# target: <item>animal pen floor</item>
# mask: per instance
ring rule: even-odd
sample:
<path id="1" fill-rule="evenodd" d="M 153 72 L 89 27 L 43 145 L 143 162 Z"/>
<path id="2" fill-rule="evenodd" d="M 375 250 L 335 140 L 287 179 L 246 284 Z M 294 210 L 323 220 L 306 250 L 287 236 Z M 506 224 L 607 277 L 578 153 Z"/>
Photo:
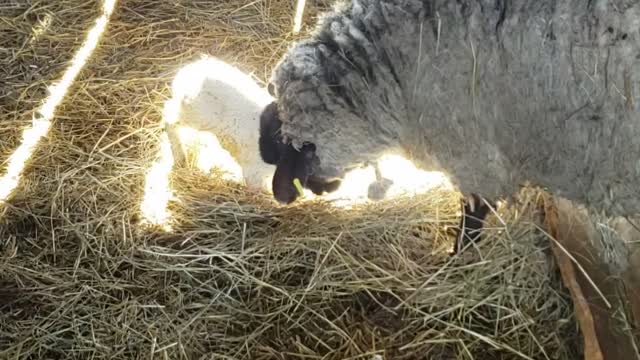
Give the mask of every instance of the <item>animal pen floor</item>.
<path id="1" fill-rule="evenodd" d="M 48 132 L 37 144 L 14 190 L 0 209 L 0 358 L 13 359 L 101 358 L 120 359 L 237 358 L 372 359 L 376 355 L 390 359 L 579 359 L 580 339 L 570 298 L 553 267 L 547 243 L 531 212 L 510 210 L 501 215 L 507 226 L 490 226 L 481 256 L 451 258 L 437 250 L 445 241 L 444 226 L 456 225 L 457 194 L 440 189 L 414 198 L 336 211 L 316 201 L 293 207 L 275 207 L 267 195 L 247 192 L 240 187 L 185 168 L 174 168 L 171 178 L 176 200 L 169 204 L 175 226 L 169 231 L 143 225 L 140 210 L 146 175 L 158 152 L 163 103 L 169 95 L 171 80 L 179 68 L 203 54 L 215 55 L 264 80 L 294 35 L 290 35 L 295 2 L 287 0 L 165 1 L 141 0 L 43 0 L 11 1 L 0 2 L 0 177 L 10 171 L 23 134 L 40 106 L 51 96 L 48 89 L 60 80 L 106 5 L 115 5 L 96 47 L 57 106 Z M 317 0 L 307 3 L 305 33 L 321 6 Z"/>

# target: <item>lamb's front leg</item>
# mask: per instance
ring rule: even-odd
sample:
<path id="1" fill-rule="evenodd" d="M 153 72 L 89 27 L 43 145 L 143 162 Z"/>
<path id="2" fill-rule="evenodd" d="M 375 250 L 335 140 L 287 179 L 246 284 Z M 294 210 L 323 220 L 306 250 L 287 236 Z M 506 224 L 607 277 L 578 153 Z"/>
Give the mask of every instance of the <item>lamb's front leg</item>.
<path id="1" fill-rule="evenodd" d="M 369 185 L 368 190 L 368 198 L 372 200 L 376 201 L 384 199 L 387 195 L 388 190 L 390 189 L 393 184 L 393 181 L 387 178 L 383 177 L 380 169 L 379 162 L 372 163 L 375 172 L 376 180 Z"/>
<path id="2" fill-rule="evenodd" d="M 495 208 L 495 203 L 483 198 L 476 194 L 472 193 L 469 195 L 462 199 L 461 200 L 462 214 L 459 227 L 456 230 L 455 253 L 458 253 L 471 242 L 478 242 L 481 240 L 481 236 L 483 224 L 486 217 L 491 210 L 491 208 Z"/>

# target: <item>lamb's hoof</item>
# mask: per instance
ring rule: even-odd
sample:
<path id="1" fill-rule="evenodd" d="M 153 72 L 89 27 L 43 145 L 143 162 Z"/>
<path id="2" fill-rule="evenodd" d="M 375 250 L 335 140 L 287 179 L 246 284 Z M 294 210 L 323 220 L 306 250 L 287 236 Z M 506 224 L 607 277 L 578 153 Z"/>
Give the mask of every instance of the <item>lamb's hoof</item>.
<path id="1" fill-rule="evenodd" d="M 456 231 L 456 241 L 455 252 L 458 253 L 470 243 L 478 243 L 481 239 L 482 228 L 484 221 L 491 210 L 491 208 L 495 208 L 495 204 L 473 193 L 461 200 L 462 214 L 459 227 Z"/>
<path id="2" fill-rule="evenodd" d="M 381 178 L 369 184 L 368 191 L 368 197 L 370 200 L 377 201 L 384 199 L 388 191 L 393 184 L 392 180 L 385 178 Z"/>

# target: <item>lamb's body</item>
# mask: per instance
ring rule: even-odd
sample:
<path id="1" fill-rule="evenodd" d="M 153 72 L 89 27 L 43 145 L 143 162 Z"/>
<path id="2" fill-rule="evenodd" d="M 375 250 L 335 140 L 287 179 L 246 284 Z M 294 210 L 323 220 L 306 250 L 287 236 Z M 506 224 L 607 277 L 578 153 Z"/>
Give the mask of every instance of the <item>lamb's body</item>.
<path id="1" fill-rule="evenodd" d="M 531 0 L 514 2 L 471 0 L 359 0 L 345 5 L 327 16 L 311 38 L 295 45 L 275 69 L 272 81 L 276 88 L 283 133 L 296 147 L 307 141 L 316 145 L 322 173 L 333 176 L 378 157 L 389 150 L 401 150 L 424 169 L 444 171 L 463 193 L 477 192 L 489 198 L 511 195 L 524 180 L 545 186 L 555 193 L 614 215 L 640 214 L 640 29 L 640 4 L 636 1 Z"/>
<path id="2" fill-rule="evenodd" d="M 180 127 L 186 127 L 194 130 L 211 134 L 220 142 L 221 147 L 230 153 L 229 159 L 214 159 L 217 165 L 233 159 L 238 163 L 242 172 L 242 179 L 249 188 L 256 190 L 268 190 L 273 171 L 271 166 L 262 161 L 258 153 L 259 117 L 263 108 L 273 100 L 265 90 L 238 69 L 216 58 L 206 57 L 182 68 L 172 83 L 172 98 L 166 108 L 165 119 L 167 123 L 167 129 L 174 148 L 174 156 L 183 157 L 182 143 L 178 134 Z M 216 157 L 222 157 L 226 154 L 218 153 Z"/>

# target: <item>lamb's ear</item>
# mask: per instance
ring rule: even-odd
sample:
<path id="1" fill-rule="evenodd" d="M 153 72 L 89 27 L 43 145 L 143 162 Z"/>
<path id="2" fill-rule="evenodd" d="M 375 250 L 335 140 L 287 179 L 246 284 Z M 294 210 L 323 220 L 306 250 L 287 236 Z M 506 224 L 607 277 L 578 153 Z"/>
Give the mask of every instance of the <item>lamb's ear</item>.
<path id="1" fill-rule="evenodd" d="M 300 192 L 302 187 L 309 188 L 308 179 L 313 172 L 313 168 L 315 157 L 315 146 L 312 144 L 305 144 L 299 152 L 290 144 L 281 147 L 281 156 L 276 167 L 276 171 L 273 176 L 272 189 L 274 196 L 279 202 L 287 204 L 291 203 L 296 200 L 298 196 L 301 196 Z M 298 188 L 294 181 L 297 181 Z"/>
<path id="2" fill-rule="evenodd" d="M 294 178 L 295 180 L 297 158 L 299 155 L 297 151 L 290 145 L 285 148 L 285 149 L 277 164 L 275 172 L 272 181 L 272 191 L 275 199 L 280 203 L 289 204 L 295 201 L 299 195 L 298 190 L 294 184 Z"/>
<path id="3" fill-rule="evenodd" d="M 273 102 L 266 106 L 260 115 L 260 124 L 259 149 L 262 160 L 267 164 L 276 165 L 282 154 L 279 153 L 283 150 L 283 145 L 279 133 L 282 123 L 279 116 L 276 102 Z"/>

